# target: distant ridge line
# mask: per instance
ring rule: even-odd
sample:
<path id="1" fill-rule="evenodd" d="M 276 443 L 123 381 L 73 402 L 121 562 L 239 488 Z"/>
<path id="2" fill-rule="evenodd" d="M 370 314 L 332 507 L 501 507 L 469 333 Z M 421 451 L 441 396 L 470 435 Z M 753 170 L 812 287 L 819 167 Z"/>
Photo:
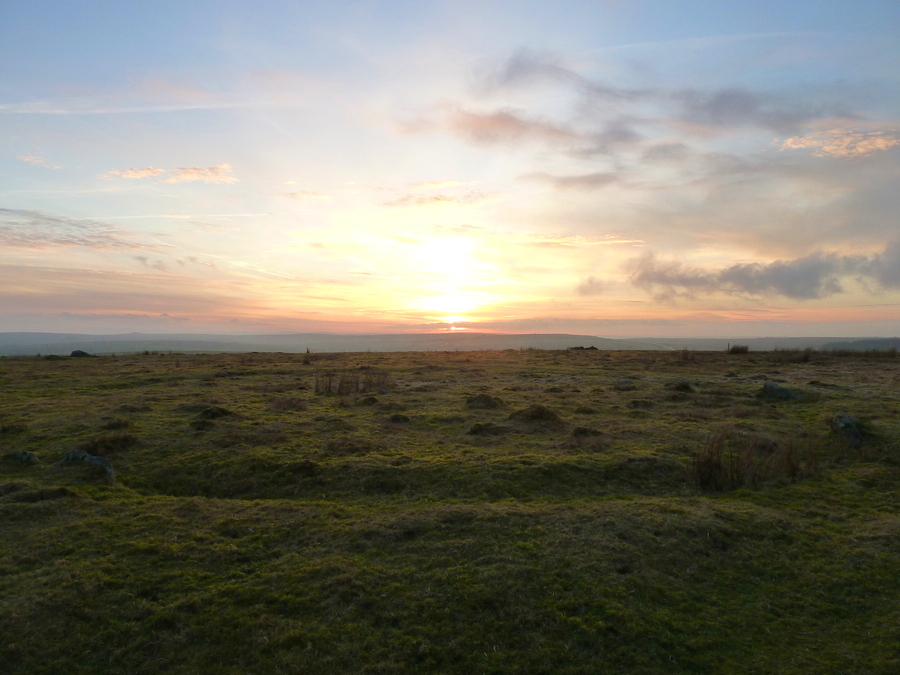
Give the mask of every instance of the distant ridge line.
<path id="1" fill-rule="evenodd" d="M 68 333 L 0 332 L 0 356 L 24 356 L 40 354 L 67 355 L 78 349 L 94 354 L 127 353 L 150 351 L 199 353 L 214 352 L 369 352 L 392 351 L 472 351 L 514 349 L 566 349 L 570 347 L 595 347 L 600 350 L 681 350 L 710 351 L 725 350 L 728 344 L 747 344 L 751 351 L 767 351 L 775 349 L 885 349 L 900 347 L 900 338 L 776 338 L 654 338 L 628 339 L 558 333 L 507 334 L 478 332 L 390 334 L 300 333 L 255 334 L 153 334 L 133 333 L 106 335 Z"/>

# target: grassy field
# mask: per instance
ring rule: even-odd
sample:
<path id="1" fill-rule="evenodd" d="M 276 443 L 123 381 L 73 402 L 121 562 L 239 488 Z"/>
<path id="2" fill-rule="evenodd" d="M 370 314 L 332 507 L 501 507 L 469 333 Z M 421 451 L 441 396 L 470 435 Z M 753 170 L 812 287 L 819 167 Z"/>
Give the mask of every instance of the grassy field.
<path id="1" fill-rule="evenodd" d="M 900 360 L 883 354 L 537 351 L 503 352 L 185 355 L 154 354 L 90 358 L 1 358 L 0 371 L 0 672 L 5 673 L 681 673 L 899 673 L 900 659 Z M 862 443 L 831 431 L 830 419 L 842 411 L 861 419 Z M 801 397 L 787 400 L 762 395 L 766 380 L 790 388 Z M 106 457 L 116 479 L 83 456 Z M 84 452 L 72 462 L 58 463 L 73 450 Z"/>

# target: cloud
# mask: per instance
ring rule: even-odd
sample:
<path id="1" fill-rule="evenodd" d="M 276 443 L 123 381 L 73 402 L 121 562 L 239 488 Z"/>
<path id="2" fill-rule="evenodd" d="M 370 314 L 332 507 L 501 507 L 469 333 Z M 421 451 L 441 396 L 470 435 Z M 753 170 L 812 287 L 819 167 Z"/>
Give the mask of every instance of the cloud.
<path id="1" fill-rule="evenodd" d="M 478 192 L 472 192 L 458 196 L 409 194 L 392 201 L 382 203 L 382 206 L 400 207 L 413 206 L 435 206 L 456 205 L 458 206 L 474 204 L 489 199 L 489 195 Z"/>
<path id="2" fill-rule="evenodd" d="M 0 247 L 11 247 L 33 249 L 45 249 L 69 246 L 81 246 L 99 249 L 125 248 L 130 249 L 146 248 L 146 246 L 127 239 L 127 234 L 110 225 L 96 221 L 68 218 L 37 211 L 9 209 L 0 209 Z"/>
<path id="3" fill-rule="evenodd" d="M 180 168 L 172 170 L 172 176 L 166 179 L 166 182 L 173 183 L 199 181 L 213 183 L 235 183 L 240 181 L 233 173 L 232 168 L 229 164 L 220 164 L 208 168 L 194 167 Z"/>
<path id="4" fill-rule="evenodd" d="M 860 157 L 887 150 L 900 144 L 900 137 L 895 133 L 890 133 L 883 131 L 860 131 L 837 128 L 825 132 L 802 136 L 796 136 L 786 139 L 780 147 L 781 151 L 793 149 L 815 149 L 814 155 L 821 157 L 829 156 L 841 158 Z"/>
<path id="5" fill-rule="evenodd" d="M 487 145 L 531 140 L 556 142 L 565 141 L 569 142 L 579 140 L 582 136 L 570 128 L 540 119 L 529 119 L 513 110 L 506 109 L 488 113 L 471 112 L 461 109 L 453 109 L 447 116 L 447 124 L 450 130 L 463 135 L 476 144 Z"/>
<path id="6" fill-rule="evenodd" d="M 670 142 L 656 144 L 649 147 L 642 154 L 641 158 L 642 162 L 659 163 L 669 162 L 674 163 L 682 162 L 689 158 L 691 153 L 690 148 L 685 144 L 678 142 Z"/>
<path id="7" fill-rule="evenodd" d="M 583 281 L 577 286 L 576 291 L 579 295 L 586 296 L 599 295 L 605 292 L 608 288 L 608 284 L 598 279 L 593 276 L 589 276 L 586 280 Z"/>
<path id="8" fill-rule="evenodd" d="M 39 156 L 17 156 L 18 159 L 36 166 L 57 170 L 62 169 L 63 165 L 59 163 L 53 162 Z"/>
<path id="9" fill-rule="evenodd" d="M 100 174 L 103 178 L 116 176 L 124 178 L 137 179 L 156 176 L 167 171 L 161 168 L 148 167 L 141 169 L 115 169 L 105 174 Z"/>
<path id="10" fill-rule="evenodd" d="M 630 281 L 637 287 L 649 291 L 657 300 L 671 300 L 677 297 L 694 297 L 700 294 L 714 294 L 760 296 L 778 295 L 799 300 L 819 299 L 842 293 L 841 278 L 854 277 L 864 282 L 871 281 L 884 288 L 900 288 L 900 241 L 889 244 L 881 254 L 851 256 L 817 253 L 791 260 L 780 260 L 769 263 L 743 263 L 712 271 L 687 267 L 676 261 L 660 261 L 650 252 L 629 262 Z"/>
<path id="11" fill-rule="evenodd" d="M 304 191 L 302 192 L 293 192 L 281 193 L 281 196 L 299 201 L 306 200 L 319 200 L 326 201 L 331 199 L 331 196 L 309 192 Z"/>
<path id="12" fill-rule="evenodd" d="M 457 181 L 448 180 L 446 181 L 430 181 L 417 184 L 412 187 L 415 189 L 443 189 L 457 187 L 464 185 L 465 183 Z"/>
<path id="13" fill-rule="evenodd" d="M 646 97 L 652 94 L 651 90 L 621 88 L 590 80 L 563 65 L 560 58 L 552 54 L 539 54 L 526 50 L 522 50 L 513 55 L 498 67 L 481 78 L 482 87 L 487 90 L 503 88 L 511 88 L 546 83 L 564 85 L 578 90 L 592 97 L 597 97 L 610 101 L 628 101 Z"/>
<path id="14" fill-rule="evenodd" d="M 538 181 L 547 183 L 557 188 L 567 190 L 573 189 L 580 190 L 595 190 L 606 186 L 616 181 L 620 178 L 614 173 L 599 172 L 589 174 L 579 175 L 558 176 L 540 172 L 522 175 L 521 179 Z"/>
<path id="15" fill-rule="evenodd" d="M 733 128 L 753 126 L 781 133 L 794 131 L 815 120 L 831 115 L 835 112 L 822 105 L 803 104 L 786 100 L 774 94 L 755 92 L 739 88 L 729 88 L 710 92 L 690 91 L 674 92 L 672 98 L 682 106 L 679 116 L 683 121 L 704 126 Z"/>

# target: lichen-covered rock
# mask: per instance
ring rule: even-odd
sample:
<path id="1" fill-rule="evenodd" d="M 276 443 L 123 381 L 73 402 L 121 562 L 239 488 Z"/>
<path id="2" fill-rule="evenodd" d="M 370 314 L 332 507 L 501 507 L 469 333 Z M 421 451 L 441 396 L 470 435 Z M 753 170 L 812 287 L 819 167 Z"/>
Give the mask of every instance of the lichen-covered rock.
<path id="1" fill-rule="evenodd" d="M 56 465 L 68 464 L 78 460 L 97 466 L 103 470 L 110 482 L 115 482 L 115 473 L 111 464 L 105 457 L 95 456 L 88 453 L 83 450 L 75 449 L 66 454 Z"/>
<path id="2" fill-rule="evenodd" d="M 17 460 L 23 463 L 30 464 L 36 464 L 40 462 L 39 458 L 32 452 L 24 450 L 20 450 L 8 453 L 4 456 L 12 460 Z"/>
<path id="3" fill-rule="evenodd" d="M 771 398 L 782 400 L 799 400 L 803 398 L 801 394 L 790 389 L 782 386 L 773 381 L 769 380 L 764 382 L 762 391 L 762 395 Z"/>
<path id="4" fill-rule="evenodd" d="M 834 433 L 838 434 L 844 438 L 854 447 L 859 447 L 863 441 L 863 435 L 860 429 L 861 421 L 848 413 L 840 412 L 834 415 L 831 420 L 831 428 Z"/>
<path id="5" fill-rule="evenodd" d="M 636 389 L 636 385 L 632 381 L 628 379 L 621 379 L 614 384 L 614 389 L 618 391 L 633 391 Z"/>

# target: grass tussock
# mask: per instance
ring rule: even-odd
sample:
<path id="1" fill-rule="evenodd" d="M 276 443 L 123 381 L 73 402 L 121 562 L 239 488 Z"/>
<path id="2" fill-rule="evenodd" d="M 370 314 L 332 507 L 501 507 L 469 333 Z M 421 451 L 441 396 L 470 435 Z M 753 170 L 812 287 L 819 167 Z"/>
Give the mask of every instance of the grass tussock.
<path id="1" fill-rule="evenodd" d="M 123 431 L 118 431 L 113 433 L 97 436 L 87 440 L 83 441 L 77 445 L 77 449 L 82 450 L 91 455 L 103 457 L 107 457 L 121 451 L 129 449 L 134 446 L 139 442 L 138 438 L 132 433 Z"/>
<path id="2" fill-rule="evenodd" d="M 269 403 L 269 408 L 274 411 L 283 412 L 303 412 L 306 408 L 306 404 L 304 400 L 296 397 L 289 397 L 285 396 L 272 399 Z"/>
<path id="3" fill-rule="evenodd" d="M 700 491 L 723 491 L 744 487 L 755 487 L 775 481 L 793 483 L 805 477 L 819 475 L 821 468 L 820 448 L 813 438 L 808 436 L 794 436 L 777 440 L 763 434 L 730 429 L 720 429 L 712 434 L 693 458 L 689 470 L 689 480 Z"/>

